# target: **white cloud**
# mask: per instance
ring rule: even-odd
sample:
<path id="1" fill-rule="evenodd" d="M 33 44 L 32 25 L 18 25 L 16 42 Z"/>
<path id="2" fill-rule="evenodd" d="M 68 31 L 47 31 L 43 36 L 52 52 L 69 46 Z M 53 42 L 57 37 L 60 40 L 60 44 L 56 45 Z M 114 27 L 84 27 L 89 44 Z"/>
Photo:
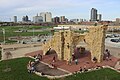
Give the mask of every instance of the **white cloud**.
<path id="1" fill-rule="evenodd" d="M 51 11 L 53 14 L 58 15 L 62 15 L 75 16 L 76 13 L 76 16 L 83 16 L 82 14 L 86 15 L 88 17 L 90 9 L 93 7 L 103 10 L 105 13 L 104 8 L 105 10 L 111 7 L 114 7 L 110 5 L 112 5 L 116 6 L 119 2 L 116 0 L 117 1 L 109 0 L 110 1 L 106 0 L 0 0 L 0 16 L 11 16 L 15 15 L 22 16 L 27 14 L 30 15 L 34 15 L 40 12 L 47 11 Z M 100 12 L 102 12 L 101 10 Z"/>

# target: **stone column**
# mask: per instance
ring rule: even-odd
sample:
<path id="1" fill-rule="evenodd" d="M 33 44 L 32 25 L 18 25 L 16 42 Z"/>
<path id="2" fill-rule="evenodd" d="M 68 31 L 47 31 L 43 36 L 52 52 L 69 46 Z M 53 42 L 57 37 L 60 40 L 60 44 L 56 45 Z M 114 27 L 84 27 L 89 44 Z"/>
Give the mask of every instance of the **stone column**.
<path id="1" fill-rule="evenodd" d="M 89 27 L 89 32 L 85 37 L 85 39 L 87 43 L 89 48 L 90 48 L 91 55 L 91 59 L 93 62 L 93 58 L 96 58 L 97 60 L 97 62 L 101 62 L 103 59 L 103 55 L 105 48 L 105 37 L 107 26 L 95 26 L 90 28 Z"/>

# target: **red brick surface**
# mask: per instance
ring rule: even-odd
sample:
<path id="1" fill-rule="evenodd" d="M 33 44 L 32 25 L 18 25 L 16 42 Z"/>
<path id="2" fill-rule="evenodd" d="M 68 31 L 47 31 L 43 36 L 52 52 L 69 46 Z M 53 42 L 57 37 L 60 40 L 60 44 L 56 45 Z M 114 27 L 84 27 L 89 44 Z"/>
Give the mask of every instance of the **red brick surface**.
<path id="1" fill-rule="evenodd" d="M 62 60 L 61 61 L 57 59 L 57 55 L 55 54 L 47 55 L 43 55 L 42 61 L 51 65 L 53 62 L 52 61 L 54 56 L 56 56 L 56 61 L 53 63 L 59 68 L 61 68 L 70 72 L 74 72 L 79 70 L 80 67 L 84 68 L 84 67 L 88 69 L 90 68 L 94 68 L 98 66 L 108 66 L 106 65 L 113 67 L 114 67 L 117 62 L 119 59 L 112 56 L 108 59 L 111 59 L 107 61 L 108 60 L 105 60 L 100 63 L 95 63 L 91 62 L 90 56 L 91 58 L 90 53 L 87 53 L 87 54 L 83 56 L 78 59 L 78 64 L 77 66 L 73 60 L 71 64 L 72 65 L 68 65 L 66 61 Z M 43 52 L 44 51 L 40 50 L 38 51 L 26 54 L 26 56 L 33 56 L 39 54 L 41 54 L 42 56 Z"/>

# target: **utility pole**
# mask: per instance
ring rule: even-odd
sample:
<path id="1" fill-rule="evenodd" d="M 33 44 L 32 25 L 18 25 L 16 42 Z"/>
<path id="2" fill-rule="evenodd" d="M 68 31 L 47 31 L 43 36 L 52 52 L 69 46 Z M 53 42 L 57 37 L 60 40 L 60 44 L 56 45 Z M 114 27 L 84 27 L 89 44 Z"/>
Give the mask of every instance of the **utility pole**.
<path id="1" fill-rule="evenodd" d="M 5 30 L 6 29 L 2 28 L 3 33 L 4 43 L 3 41 L 4 45 L 6 41 L 5 40 Z"/>

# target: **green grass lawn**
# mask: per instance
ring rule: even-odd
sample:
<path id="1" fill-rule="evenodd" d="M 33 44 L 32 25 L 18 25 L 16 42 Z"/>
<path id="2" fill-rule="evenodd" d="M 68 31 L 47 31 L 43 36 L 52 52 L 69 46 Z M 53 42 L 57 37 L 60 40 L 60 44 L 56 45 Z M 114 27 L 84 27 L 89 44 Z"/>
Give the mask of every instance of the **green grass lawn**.
<path id="1" fill-rule="evenodd" d="M 111 69 L 107 68 L 106 69 L 102 69 L 90 72 L 82 73 L 80 73 L 70 76 L 67 77 L 62 79 L 63 80 L 120 80 L 120 73 L 117 72 Z"/>
<path id="2" fill-rule="evenodd" d="M 16 59 L 10 60 L 0 62 L 0 80 L 49 80 L 46 78 L 40 77 L 34 74 L 31 74 L 27 72 L 27 70 L 26 66 L 30 59 L 31 60 L 30 58 L 29 58 L 20 58 Z M 11 68 L 11 71 L 7 72 L 4 72 L 5 68 L 6 70 L 6 65 Z"/>
<path id="3" fill-rule="evenodd" d="M 26 66 L 29 60 L 33 60 L 29 58 L 17 58 L 19 59 L 14 59 L 0 62 L 0 80 L 49 80 L 48 78 L 37 76 L 38 75 L 28 73 L 27 70 Z M 75 74 L 74 75 L 59 79 L 54 79 L 57 80 L 120 80 L 120 73 L 117 72 L 111 69 L 105 68 L 107 69 L 103 69 L 90 72 L 85 73 L 81 73 Z M 6 69 L 6 65 L 11 68 L 11 71 L 7 72 L 3 71 Z"/>
<path id="4" fill-rule="evenodd" d="M 3 39 L 3 33 L 2 30 L 4 28 L 5 29 L 5 38 L 6 38 L 6 40 L 8 43 L 11 43 L 12 41 L 8 41 L 8 39 L 9 37 L 15 37 L 15 36 L 33 36 L 33 32 L 14 32 L 19 30 L 33 30 L 34 29 L 34 30 L 41 29 L 42 30 L 42 29 L 52 28 L 47 26 L 5 26 L 5 27 L 0 27 L 0 42 L 3 42 L 4 39 Z M 51 33 L 51 31 L 34 32 L 34 36 L 40 35 L 39 34 L 50 34 Z M 14 41 L 13 42 L 14 42 Z"/>

